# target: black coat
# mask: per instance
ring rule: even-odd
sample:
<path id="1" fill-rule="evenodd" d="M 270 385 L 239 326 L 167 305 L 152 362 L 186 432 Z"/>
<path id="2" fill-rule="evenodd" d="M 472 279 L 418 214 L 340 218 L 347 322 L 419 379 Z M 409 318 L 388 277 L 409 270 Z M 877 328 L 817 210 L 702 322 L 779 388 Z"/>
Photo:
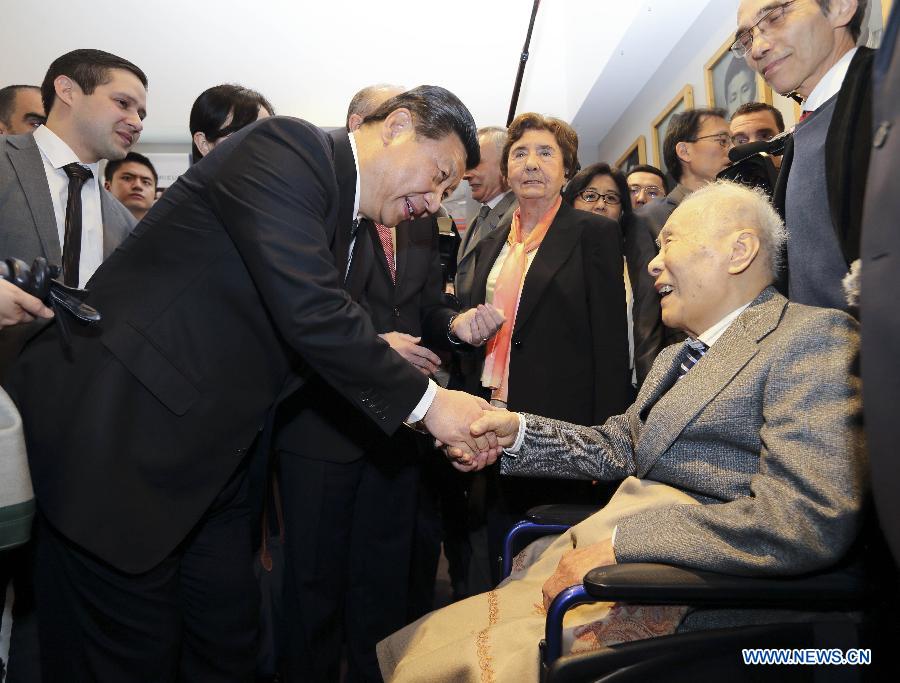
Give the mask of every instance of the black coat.
<path id="1" fill-rule="evenodd" d="M 278 397 L 295 389 L 311 369 L 325 377 L 349 401 L 389 434 L 410 413 L 425 391 L 426 379 L 377 337 L 369 319 L 340 286 L 349 236 L 336 227 L 351 225 L 356 175 L 345 132 L 328 135 L 301 120 L 274 116 L 239 131 L 177 181 L 91 281 L 88 301 L 105 316 L 100 330 L 75 328 L 70 357 L 62 354 L 57 325 L 51 325 L 31 341 L 12 373 L 11 388 L 22 412 L 37 501 L 50 522 L 69 539 L 121 570 L 139 573 L 159 563 L 185 537 L 238 466 Z"/>
<path id="2" fill-rule="evenodd" d="M 629 367 L 621 233 L 617 224 L 611 220 L 562 204 L 526 275 L 513 334 L 510 361 L 508 405 L 510 410 L 530 412 L 585 425 L 623 412 L 632 399 Z M 510 233 L 509 226 L 495 230 L 481 241 L 477 248 L 472 304 L 484 302 L 488 275 Z"/>

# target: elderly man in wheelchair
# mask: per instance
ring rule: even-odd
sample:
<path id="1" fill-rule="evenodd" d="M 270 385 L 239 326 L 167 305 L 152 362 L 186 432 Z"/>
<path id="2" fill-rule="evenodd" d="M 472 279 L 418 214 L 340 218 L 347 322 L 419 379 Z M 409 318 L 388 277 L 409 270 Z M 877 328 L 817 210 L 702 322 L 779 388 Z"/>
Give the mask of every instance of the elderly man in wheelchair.
<path id="1" fill-rule="evenodd" d="M 815 574 L 843 563 L 859 535 L 866 473 L 859 382 L 853 370 L 858 348 L 858 323 L 842 312 L 790 303 L 773 288 L 785 239 L 784 225 L 763 194 L 722 180 L 692 194 L 675 211 L 659 235 L 659 255 L 648 265 L 660 296 L 663 322 L 688 334 L 688 340 L 661 352 L 632 407 L 598 427 L 582 427 L 527 414 L 488 410 L 472 427 L 473 435 L 493 430 L 504 448 L 500 467 L 503 475 L 624 480 L 608 505 L 556 539 L 535 543 L 513 564 L 511 576 L 496 589 L 427 615 L 379 644 L 379 656 L 385 680 L 537 680 L 564 651 L 607 650 L 613 645 L 660 636 L 682 639 L 669 656 L 699 648 L 696 630 L 778 622 L 771 608 L 788 607 L 793 622 L 808 620 L 812 596 L 823 598 L 827 609 L 849 609 L 859 595 L 859 583 L 834 583 Z M 459 469 L 475 469 L 491 459 L 447 449 Z M 551 616 L 541 662 L 536 651 L 548 608 Z M 597 605 L 581 605 L 589 598 L 604 601 Z"/>

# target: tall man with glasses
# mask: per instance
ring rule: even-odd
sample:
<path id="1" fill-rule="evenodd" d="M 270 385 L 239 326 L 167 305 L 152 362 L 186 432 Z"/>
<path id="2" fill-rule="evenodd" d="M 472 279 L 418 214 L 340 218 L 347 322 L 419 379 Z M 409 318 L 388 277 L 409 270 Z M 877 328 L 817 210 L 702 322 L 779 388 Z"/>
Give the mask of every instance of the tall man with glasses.
<path id="1" fill-rule="evenodd" d="M 724 109 L 699 108 L 686 111 L 672 117 L 667 129 L 663 146 L 663 151 L 666 167 L 678 185 L 662 201 L 649 203 L 635 212 L 635 216 L 644 223 L 655 241 L 667 219 L 684 198 L 694 191 L 715 180 L 717 174 L 729 165 L 728 150 L 733 146 Z"/>
<path id="2" fill-rule="evenodd" d="M 851 310 L 842 282 L 859 254 L 861 215 L 872 136 L 871 94 L 871 67 L 874 51 L 857 47 L 867 0 L 792 0 L 778 4 L 765 0 L 741 0 L 732 53 L 744 59 L 780 94 L 794 93 L 803 99 L 803 114 L 785 151 L 773 201 L 784 217 L 790 237 L 787 243 L 787 270 L 781 284 L 791 299 L 806 304 Z"/>

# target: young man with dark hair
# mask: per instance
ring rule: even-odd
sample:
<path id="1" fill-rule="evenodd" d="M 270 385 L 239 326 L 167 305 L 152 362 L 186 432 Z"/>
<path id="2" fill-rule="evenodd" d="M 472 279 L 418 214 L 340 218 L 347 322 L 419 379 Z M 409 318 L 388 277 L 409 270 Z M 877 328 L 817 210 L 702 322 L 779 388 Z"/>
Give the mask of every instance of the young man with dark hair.
<path id="1" fill-rule="evenodd" d="M 158 179 L 158 175 L 150 160 L 144 155 L 134 152 L 129 152 L 124 159 L 115 160 L 108 162 L 104 170 L 105 188 L 113 194 L 132 214 L 136 221 L 140 221 L 154 204 Z"/>
<path id="2" fill-rule="evenodd" d="M 640 164 L 631 168 L 628 172 L 627 180 L 633 208 L 637 209 L 653 200 L 665 196 L 667 192 L 667 185 L 664 172 L 654 166 L 647 164 Z"/>
<path id="3" fill-rule="evenodd" d="M 25 85 L 11 85 L 0 89 L 0 135 L 17 135 L 31 132 L 40 125 L 45 122 L 46 118 L 41 100 L 40 90 L 37 86 Z"/>
<path id="4" fill-rule="evenodd" d="M 730 123 L 730 132 L 734 145 L 740 145 L 755 142 L 766 142 L 785 130 L 785 126 L 783 116 L 777 108 L 764 102 L 749 102 L 740 106 L 732 115 Z M 776 169 L 781 167 L 782 155 L 771 157 Z"/>
<path id="5" fill-rule="evenodd" d="M 868 0 L 795 0 L 774 5 L 766 0 L 742 0 L 738 9 L 736 39 L 731 49 L 736 56 L 744 58 L 779 94 L 793 93 L 803 99 L 803 114 L 785 148 L 781 172 L 772 199 L 785 218 L 788 230 L 786 281 L 779 282 L 792 300 L 812 305 L 850 310 L 842 283 L 853 262 L 859 258 L 862 208 L 872 141 L 871 66 L 875 52 L 856 45 Z"/>

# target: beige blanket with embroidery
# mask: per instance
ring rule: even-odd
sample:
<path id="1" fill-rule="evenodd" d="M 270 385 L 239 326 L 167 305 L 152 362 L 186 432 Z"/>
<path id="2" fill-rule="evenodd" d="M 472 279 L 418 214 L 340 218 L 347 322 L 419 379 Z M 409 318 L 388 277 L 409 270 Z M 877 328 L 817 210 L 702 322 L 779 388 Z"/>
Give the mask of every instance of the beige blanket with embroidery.
<path id="1" fill-rule="evenodd" d="M 391 683 L 469 681 L 526 683 L 539 680 L 538 644 L 544 634 L 545 612 L 542 602 L 542 585 L 556 568 L 563 553 L 575 546 L 583 546 L 609 538 L 619 520 L 649 509 L 697 503 L 693 498 L 667 485 L 629 477 L 620 486 L 607 506 L 560 536 L 538 539 L 517 557 L 510 577 L 494 590 L 472 597 L 426 615 L 377 644 L 378 657 L 383 678 Z M 580 652 L 628 641 L 673 633 L 687 611 L 685 607 L 617 606 L 611 602 L 576 607 L 565 618 L 563 652 Z"/>

